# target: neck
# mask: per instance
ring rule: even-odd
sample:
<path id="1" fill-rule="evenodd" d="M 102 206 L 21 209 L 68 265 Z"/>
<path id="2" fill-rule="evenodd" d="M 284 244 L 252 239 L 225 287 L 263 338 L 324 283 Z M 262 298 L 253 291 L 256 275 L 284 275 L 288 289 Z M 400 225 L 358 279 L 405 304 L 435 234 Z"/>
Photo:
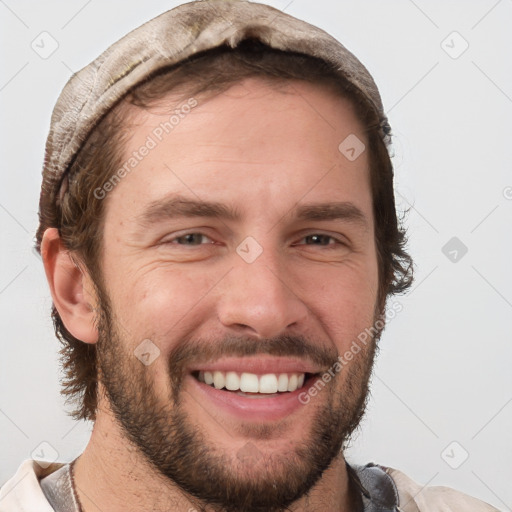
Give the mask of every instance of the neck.
<path id="1" fill-rule="evenodd" d="M 215 512 L 219 509 L 198 502 L 153 468 L 137 448 L 126 439 L 110 410 L 98 408 L 97 417 L 90 440 L 85 450 L 77 460 L 74 467 L 74 476 L 76 491 L 82 506 L 82 512 L 91 512 L 99 510 L 108 510 L 112 512 L 134 512 L 142 510 L 151 510 L 155 512 L 162 512 L 170 510 L 199 510 L 207 512 Z M 318 512 L 326 510 L 345 512 L 356 510 L 355 492 L 351 489 L 343 455 L 340 453 L 309 493 L 288 507 L 289 512 Z"/>

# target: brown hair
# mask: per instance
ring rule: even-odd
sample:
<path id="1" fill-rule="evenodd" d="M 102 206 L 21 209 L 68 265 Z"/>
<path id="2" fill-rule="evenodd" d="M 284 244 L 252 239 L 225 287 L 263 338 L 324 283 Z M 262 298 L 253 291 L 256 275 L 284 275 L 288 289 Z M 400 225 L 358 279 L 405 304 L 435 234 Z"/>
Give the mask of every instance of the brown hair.
<path id="1" fill-rule="evenodd" d="M 153 105 L 172 91 L 183 93 L 184 97 L 212 96 L 219 93 L 245 78 L 258 76 L 274 84 L 290 80 L 302 80 L 332 88 L 340 95 L 351 101 L 366 132 L 370 163 L 370 178 L 372 193 L 379 275 L 378 306 L 383 311 L 387 296 L 404 292 L 412 283 L 412 260 L 405 250 L 405 231 L 398 221 L 395 206 L 393 186 L 393 168 L 382 133 L 383 121 L 361 93 L 324 61 L 305 55 L 274 50 L 257 41 L 247 40 L 236 48 L 221 47 L 201 53 L 177 65 L 159 72 L 138 85 L 99 122 L 70 166 L 64 185 L 67 189 L 55 207 L 39 209 L 40 224 L 35 238 L 38 251 L 45 230 L 49 227 L 57 227 L 64 245 L 80 264 L 84 266 L 98 287 L 103 282 L 100 268 L 105 201 L 96 197 L 94 191 L 103 186 L 112 176 L 123 160 L 123 152 L 128 135 L 126 127 L 126 106 L 130 104 L 145 108 Z M 62 345 L 60 353 L 64 374 L 61 391 L 76 408 L 71 414 L 77 419 L 95 419 L 97 400 L 97 374 L 96 347 L 76 339 L 66 328 L 54 305 L 52 315 L 56 334 Z"/>

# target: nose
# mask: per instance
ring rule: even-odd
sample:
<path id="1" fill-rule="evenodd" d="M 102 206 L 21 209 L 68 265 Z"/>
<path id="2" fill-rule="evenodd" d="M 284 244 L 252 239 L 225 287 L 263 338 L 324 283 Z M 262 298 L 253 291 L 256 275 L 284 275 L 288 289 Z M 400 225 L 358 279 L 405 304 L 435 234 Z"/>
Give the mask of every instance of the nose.
<path id="1" fill-rule="evenodd" d="M 220 321 L 227 329 L 234 330 L 238 334 L 249 334 L 269 338 L 285 333 L 287 329 L 299 327 L 306 317 L 308 312 L 307 306 L 294 291 L 295 286 L 291 275 L 284 268 L 286 263 L 277 261 L 277 257 L 260 256 L 255 262 L 248 263 L 235 256 L 235 265 L 223 281 L 219 291 L 218 314 Z"/>

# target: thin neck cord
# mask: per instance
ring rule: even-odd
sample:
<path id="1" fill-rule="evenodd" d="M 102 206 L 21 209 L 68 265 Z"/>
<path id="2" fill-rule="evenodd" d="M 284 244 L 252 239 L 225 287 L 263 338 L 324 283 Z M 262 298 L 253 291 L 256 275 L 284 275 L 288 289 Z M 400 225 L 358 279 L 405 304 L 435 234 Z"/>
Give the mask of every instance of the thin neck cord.
<path id="1" fill-rule="evenodd" d="M 84 510 L 77 492 L 75 483 L 74 474 L 74 465 L 76 461 L 76 458 L 70 465 L 70 471 L 71 487 L 73 495 L 75 501 L 78 506 L 78 512 L 83 512 Z"/>

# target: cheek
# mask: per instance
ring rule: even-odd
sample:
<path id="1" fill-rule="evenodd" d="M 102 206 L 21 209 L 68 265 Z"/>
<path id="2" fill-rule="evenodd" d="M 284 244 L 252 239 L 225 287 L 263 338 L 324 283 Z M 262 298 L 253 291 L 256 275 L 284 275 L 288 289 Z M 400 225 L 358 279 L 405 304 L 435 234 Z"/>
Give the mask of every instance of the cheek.
<path id="1" fill-rule="evenodd" d="M 126 352 L 135 366 L 134 370 L 141 369 L 150 383 L 156 397 L 161 400 L 168 400 L 171 395 L 171 384 L 169 370 L 169 355 L 179 341 L 190 334 L 199 322 L 201 299 L 211 286 L 206 278 L 200 279 L 196 276 L 164 266 L 148 268 L 143 272 L 139 270 L 136 274 L 124 271 L 125 278 L 117 283 L 115 297 L 111 297 L 118 327 L 126 347 Z M 147 366 L 141 358 L 145 352 L 150 354 L 151 361 Z"/>
<path id="2" fill-rule="evenodd" d="M 117 311 L 119 316 L 130 331 L 131 337 L 155 339 L 160 343 L 162 352 L 170 347 L 161 344 L 184 334 L 187 325 L 191 324 L 191 317 L 197 316 L 200 310 L 200 301 L 208 292 L 215 283 L 213 276 L 206 271 L 197 269 L 184 271 L 170 265 L 157 263 L 132 273 L 126 272 L 126 278 L 118 288 L 117 297 Z"/>
<path id="3" fill-rule="evenodd" d="M 368 262 L 368 264 L 348 264 L 341 267 L 324 268 L 308 272 L 307 278 L 300 278 L 302 296 L 307 297 L 309 309 L 320 321 L 327 335 L 341 352 L 355 340 L 361 332 L 373 325 L 378 288 L 378 276 L 377 263 Z"/>

